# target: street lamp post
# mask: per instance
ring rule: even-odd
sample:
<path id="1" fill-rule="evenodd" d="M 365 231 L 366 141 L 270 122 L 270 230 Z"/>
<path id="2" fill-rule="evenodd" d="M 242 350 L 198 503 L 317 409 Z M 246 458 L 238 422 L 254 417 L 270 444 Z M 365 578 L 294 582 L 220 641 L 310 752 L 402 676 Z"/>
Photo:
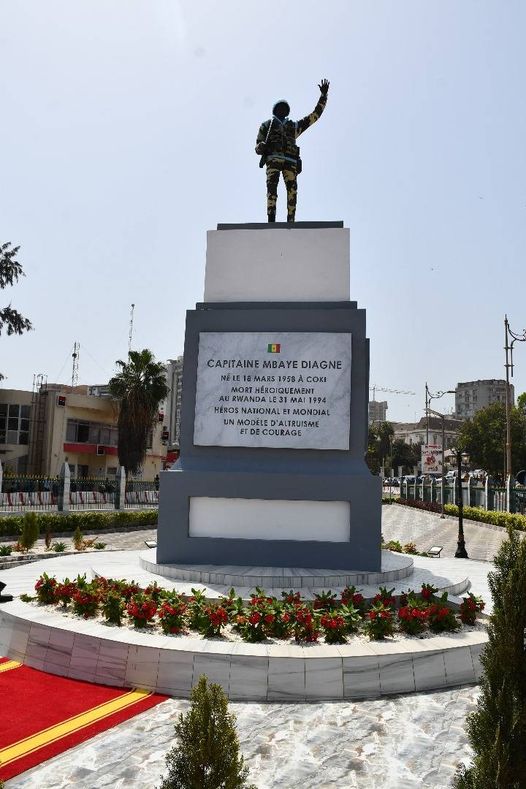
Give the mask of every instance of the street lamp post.
<path id="1" fill-rule="evenodd" d="M 462 478 L 462 452 L 457 449 L 457 495 L 458 517 L 458 530 L 457 549 L 455 553 L 455 558 L 469 558 L 466 550 L 463 526 L 463 501 Z"/>
<path id="2" fill-rule="evenodd" d="M 504 323 L 505 327 L 505 362 L 506 380 L 505 403 L 506 433 L 505 472 L 505 482 L 512 473 L 511 438 L 510 409 L 511 411 L 510 394 L 510 385 L 509 380 L 511 371 L 511 377 L 513 377 L 513 346 L 516 341 L 522 342 L 526 341 L 526 328 L 521 335 L 514 333 L 510 328 L 506 314 Z"/>
<path id="3" fill-rule="evenodd" d="M 455 394 L 457 390 L 446 390 L 442 391 L 440 390 L 433 394 L 430 391 L 426 381 L 425 388 L 425 402 L 426 424 L 426 446 L 430 445 L 429 444 L 429 423 L 430 403 L 432 399 L 436 399 L 441 398 L 446 394 Z"/>
<path id="4" fill-rule="evenodd" d="M 431 409 L 428 409 L 431 414 L 438 416 L 441 420 L 442 437 L 441 456 L 442 473 L 441 494 L 441 519 L 445 518 L 444 486 L 445 460 L 445 415 L 435 411 Z"/>

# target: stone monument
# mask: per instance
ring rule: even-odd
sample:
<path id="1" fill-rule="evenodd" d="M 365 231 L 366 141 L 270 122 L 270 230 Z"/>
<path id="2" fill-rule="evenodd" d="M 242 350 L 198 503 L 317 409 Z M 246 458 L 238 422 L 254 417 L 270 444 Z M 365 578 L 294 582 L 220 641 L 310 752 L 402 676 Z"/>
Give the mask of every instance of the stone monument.
<path id="1" fill-rule="evenodd" d="M 365 311 L 350 300 L 349 232 L 341 222 L 291 222 L 266 224 L 220 225 L 208 233 L 204 301 L 187 313 L 184 355 L 180 457 L 174 469 L 161 473 L 157 557 L 158 564 L 205 564 L 379 571 L 381 566 L 381 480 L 371 474 L 366 464 L 369 363 L 369 342 L 366 336 Z"/>

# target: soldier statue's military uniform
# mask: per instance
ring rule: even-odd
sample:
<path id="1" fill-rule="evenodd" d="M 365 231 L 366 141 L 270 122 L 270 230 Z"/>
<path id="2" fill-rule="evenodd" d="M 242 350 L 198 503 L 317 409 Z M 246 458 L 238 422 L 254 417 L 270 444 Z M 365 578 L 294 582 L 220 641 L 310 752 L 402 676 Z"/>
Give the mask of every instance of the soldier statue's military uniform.
<path id="1" fill-rule="evenodd" d="M 301 171 L 300 150 L 295 141 L 298 137 L 319 119 L 326 106 L 329 83 L 325 78 L 319 85 L 321 95 L 313 112 L 296 122 L 288 118 L 290 110 L 288 102 L 281 100 L 274 105 L 272 119 L 265 121 L 260 127 L 256 143 L 256 153 L 262 156 L 260 166 L 267 165 L 267 214 L 269 222 L 275 222 L 276 216 L 277 192 L 280 173 L 282 173 L 287 192 L 287 221 L 292 223 L 295 219 L 297 196 L 297 176 Z"/>

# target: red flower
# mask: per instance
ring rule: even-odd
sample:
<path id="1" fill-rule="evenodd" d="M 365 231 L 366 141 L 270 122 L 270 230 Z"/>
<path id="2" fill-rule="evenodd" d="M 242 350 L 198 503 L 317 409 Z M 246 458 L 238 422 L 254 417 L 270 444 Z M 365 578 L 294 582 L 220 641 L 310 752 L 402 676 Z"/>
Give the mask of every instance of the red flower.
<path id="1" fill-rule="evenodd" d="M 274 615 L 272 614 L 267 614 L 264 616 L 264 620 L 266 624 L 271 624 L 274 620 Z"/>
<path id="2" fill-rule="evenodd" d="M 261 615 L 259 612 L 255 611 L 253 612 L 252 612 L 249 618 L 249 620 L 250 624 L 254 625 L 258 624 L 261 619 Z"/>

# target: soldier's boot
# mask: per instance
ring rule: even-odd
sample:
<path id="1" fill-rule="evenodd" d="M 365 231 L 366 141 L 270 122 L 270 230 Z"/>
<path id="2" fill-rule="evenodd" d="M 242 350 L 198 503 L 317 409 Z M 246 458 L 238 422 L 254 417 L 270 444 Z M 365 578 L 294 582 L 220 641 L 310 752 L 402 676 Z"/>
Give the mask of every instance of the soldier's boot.
<path id="1" fill-rule="evenodd" d="M 276 220 L 276 214 L 275 210 L 273 211 L 268 211 L 268 222 L 270 223 L 274 223 Z"/>
<path id="2" fill-rule="evenodd" d="M 288 213 L 287 218 L 287 223 L 291 223 L 295 222 L 295 213 L 291 214 L 292 213 Z"/>

